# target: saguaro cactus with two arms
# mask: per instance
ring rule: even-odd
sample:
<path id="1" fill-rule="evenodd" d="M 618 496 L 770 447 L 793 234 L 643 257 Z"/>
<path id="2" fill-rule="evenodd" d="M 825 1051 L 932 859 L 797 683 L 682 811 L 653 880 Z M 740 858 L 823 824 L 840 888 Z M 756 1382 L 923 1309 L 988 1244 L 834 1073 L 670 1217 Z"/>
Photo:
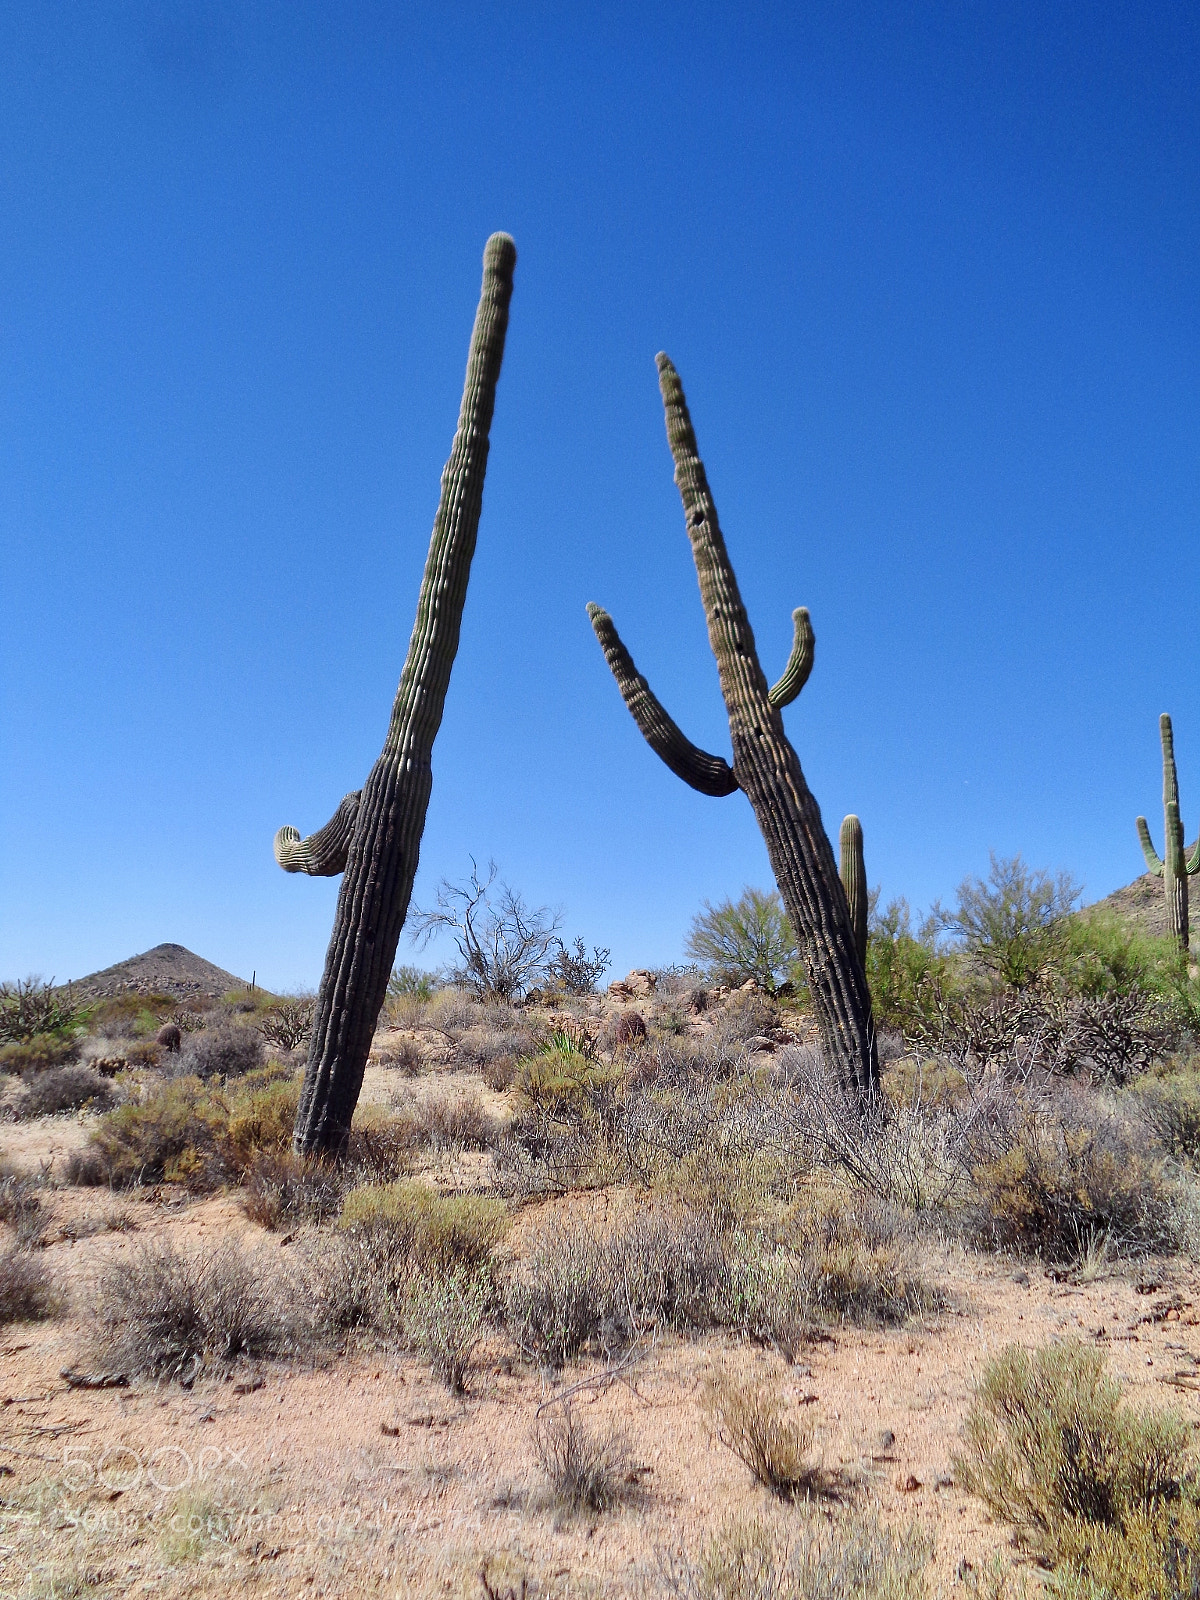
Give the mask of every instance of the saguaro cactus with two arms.
<path id="1" fill-rule="evenodd" d="M 346 796 L 327 825 L 304 840 L 294 828 L 279 829 L 274 853 L 283 869 L 318 875 L 344 874 L 318 998 L 294 1138 L 298 1153 L 338 1152 L 347 1137 L 411 895 L 432 782 L 431 755 L 460 638 L 460 626 L 481 509 L 496 386 L 502 362 L 516 255 L 512 238 L 495 233 L 485 248 L 482 291 L 473 330 L 457 432 L 446 466 L 411 639 L 384 746 L 362 790 Z"/>
<path id="2" fill-rule="evenodd" d="M 1166 712 L 1160 716 L 1160 732 L 1163 760 L 1163 792 L 1165 837 L 1164 856 L 1160 859 L 1153 847 L 1146 817 L 1136 818 L 1139 839 L 1150 872 L 1164 879 L 1168 933 L 1184 951 L 1189 947 L 1189 900 L 1187 878 L 1200 872 L 1200 839 L 1190 858 L 1186 857 L 1183 825 L 1181 820 L 1171 718 Z"/>
<path id="3" fill-rule="evenodd" d="M 787 668 L 775 687 L 768 687 L 719 524 L 678 373 L 664 353 L 657 360 L 667 432 L 729 723 L 734 759 L 732 764 L 693 745 L 668 715 L 634 665 L 608 614 L 595 604 L 587 607 L 592 624 L 627 706 L 648 743 L 674 773 L 702 793 L 720 797 L 741 788 L 754 809 L 783 901 L 798 941 L 826 1056 L 848 1085 L 869 1093 L 878 1087 L 878 1059 L 869 992 L 846 897 L 816 803 L 783 728 L 781 710 L 799 694 L 811 670 L 815 644 L 807 609 L 794 611 L 794 642 Z"/>

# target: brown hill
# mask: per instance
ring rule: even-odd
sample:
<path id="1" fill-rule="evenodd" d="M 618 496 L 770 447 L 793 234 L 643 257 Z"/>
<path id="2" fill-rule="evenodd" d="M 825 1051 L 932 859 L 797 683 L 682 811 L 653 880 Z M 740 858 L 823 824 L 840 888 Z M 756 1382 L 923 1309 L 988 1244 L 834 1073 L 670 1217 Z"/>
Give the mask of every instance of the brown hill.
<path id="1" fill-rule="evenodd" d="M 1117 890 L 1097 903 L 1097 907 L 1109 908 L 1138 925 L 1146 933 L 1159 936 L 1166 934 L 1166 909 L 1162 878 L 1145 873 L 1126 886 Z M 1200 941 L 1200 876 L 1189 882 L 1189 921 L 1193 950 Z M 1188 846 L 1187 853 L 1190 857 L 1195 844 Z"/>
<path id="2" fill-rule="evenodd" d="M 70 985 L 74 997 L 87 1000 L 106 998 L 125 992 L 169 994 L 181 1000 L 202 996 L 217 999 L 231 991 L 248 989 L 250 985 L 246 980 L 218 967 L 178 944 L 165 943 L 74 982 Z"/>

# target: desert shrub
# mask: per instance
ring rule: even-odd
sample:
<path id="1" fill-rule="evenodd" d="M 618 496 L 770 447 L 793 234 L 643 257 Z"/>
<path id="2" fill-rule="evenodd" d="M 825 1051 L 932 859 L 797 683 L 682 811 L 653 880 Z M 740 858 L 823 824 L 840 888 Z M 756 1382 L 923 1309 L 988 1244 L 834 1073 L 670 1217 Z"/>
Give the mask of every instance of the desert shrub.
<path id="1" fill-rule="evenodd" d="M 550 977 L 566 994 L 579 996 L 593 993 L 597 982 L 610 965 L 611 950 L 595 946 L 589 958 L 583 939 L 577 936 L 572 949 L 560 942 L 550 968 Z"/>
<path id="2" fill-rule="evenodd" d="M 54 1034 L 38 1034 L 20 1042 L 12 1042 L 0 1045 L 0 1073 L 28 1076 L 64 1065 L 78 1058 L 80 1047 L 78 1039 Z"/>
<path id="3" fill-rule="evenodd" d="M 519 1106 L 559 1120 L 577 1118 L 588 1109 L 598 1109 L 611 1100 L 624 1076 L 621 1066 L 603 1063 L 575 1048 L 574 1040 L 558 1032 L 542 1051 L 523 1059 L 518 1066 L 515 1081 Z"/>
<path id="4" fill-rule="evenodd" d="M 1015 1116 L 994 1153 L 981 1156 L 972 1169 L 972 1193 L 964 1208 L 964 1222 L 977 1241 L 994 1248 L 1030 1251 L 1056 1261 L 1072 1260 L 1101 1239 L 1119 1252 L 1172 1247 L 1176 1240 L 1175 1190 L 1160 1153 L 1148 1147 L 1144 1126 L 1080 1092 L 1060 1092 L 1017 1104 Z"/>
<path id="5" fill-rule="evenodd" d="M 423 1003 L 432 998 L 436 988 L 436 979 L 434 974 L 410 965 L 400 965 L 393 969 L 387 988 L 387 996 L 389 1000 L 395 1000 L 411 998 Z"/>
<path id="6" fill-rule="evenodd" d="M 373 1048 L 371 1057 L 372 1063 L 384 1069 L 397 1070 L 408 1076 L 415 1076 L 420 1072 L 423 1065 L 423 1056 L 420 1046 L 413 1040 L 392 1038 Z"/>
<path id="7" fill-rule="evenodd" d="M 340 1230 L 309 1248 L 310 1273 L 314 1287 L 314 1304 L 317 1326 L 330 1335 L 354 1331 L 370 1331 L 383 1336 L 395 1335 L 401 1326 L 400 1305 L 412 1278 L 412 1262 L 403 1241 L 379 1229 L 368 1230 L 358 1228 Z"/>
<path id="8" fill-rule="evenodd" d="M 118 1098 L 112 1083 L 84 1065 L 70 1064 L 42 1072 L 28 1081 L 12 1103 L 12 1112 L 19 1121 L 76 1110 L 86 1106 L 98 1110 L 108 1110 Z"/>
<path id="9" fill-rule="evenodd" d="M 281 1154 L 290 1148 L 300 1096 L 300 1084 L 294 1080 L 282 1079 L 245 1089 L 232 1100 L 223 1142 L 228 1163 L 234 1174 L 246 1173 L 260 1153 Z"/>
<path id="10" fill-rule="evenodd" d="M 1186 1070 L 1144 1077 L 1133 1086 L 1131 1098 L 1163 1149 L 1173 1156 L 1193 1163 L 1200 1159 L 1200 1073 L 1194 1066 Z"/>
<path id="11" fill-rule="evenodd" d="M 724 1065 L 729 1058 L 738 1054 L 735 1048 L 758 1036 L 769 1035 L 778 1023 L 778 1009 L 763 995 L 753 991 L 732 995 L 714 1019 L 713 1030 L 703 1047 L 712 1055 L 714 1065 Z"/>
<path id="12" fill-rule="evenodd" d="M 813 1424 L 806 1419 L 789 1419 L 785 1414 L 784 1402 L 778 1390 L 752 1381 L 739 1381 L 724 1373 L 708 1381 L 702 1395 L 702 1404 L 714 1436 L 747 1466 L 755 1480 L 782 1499 L 794 1500 L 809 1495 L 820 1486 L 820 1470 L 807 1459 L 813 1438 Z"/>
<path id="13" fill-rule="evenodd" d="M 41 1197 L 48 1177 L 45 1172 L 35 1175 L 11 1169 L 6 1165 L 0 1172 L 0 1223 L 5 1223 L 13 1229 L 19 1246 L 33 1245 L 41 1236 L 45 1227 L 45 1213 Z"/>
<path id="14" fill-rule="evenodd" d="M 694 1562 L 678 1551 L 659 1551 L 656 1577 L 662 1591 L 681 1600 L 923 1600 L 927 1592 L 925 1573 L 934 1549 L 930 1535 L 914 1525 L 901 1534 L 870 1518 L 857 1516 L 848 1520 L 808 1522 L 797 1532 L 792 1521 L 780 1526 L 761 1520 L 729 1522 L 712 1537 Z"/>
<path id="15" fill-rule="evenodd" d="M 418 1277 L 411 1284 L 404 1300 L 403 1321 L 406 1338 L 430 1365 L 434 1374 L 456 1394 L 464 1394 L 471 1357 L 482 1335 L 491 1289 L 486 1276 L 455 1269 L 447 1274 Z"/>
<path id="16" fill-rule="evenodd" d="M 1052 1566 L 1064 1561 L 1086 1571 L 1090 1549 L 1105 1529 L 1119 1536 L 1140 1521 L 1143 1532 L 1166 1512 L 1190 1505 L 1194 1532 L 1196 1487 L 1189 1426 L 1182 1414 L 1166 1409 L 1135 1412 L 1123 1405 L 1120 1383 L 1107 1372 L 1103 1354 L 1076 1341 L 1066 1341 L 1034 1351 L 1013 1344 L 987 1365 L 964 1427 L 966 1446 L 953 1465 L 960 1483 L 1021 1532 Z"/>
<path id="17" fill-rule="evenodd" d="M 546 1478 L 551 1499 L 561 1510 L 602 1512 L 638 1496 L 638 1478 L 633 1468 L 628 1440 L 620 1428 L 592 1429 L 582 1422 L 569 1402 L 544 1414 L 534 1425 L 533 1442 L 537 1463 Z"/>
<path id="18" fill-rule="evenodd" d="M 262 1038 L 256 1029 L 228 1024 L 189 1034 L 172 1066 L 173 1072 L 206 1080 L 215 1076 L 226 1078 L 242 1075 L 261 1064 L 263 1053 Z"/>
<path id="19" fill-rule="evenodd" d="M 426 1008 L 424 1016 L 425 1025 L 453 1037 L 460 1031 L 482 1023 L 484 1014 L 483 1009 L 478 999 L 464 988 L 453 986 L 442 989 L 435 993 Z"/>
<path id="20" fill-rule="evenodd" d="M 405 1119 L 393 1116 L 366 1118 L 360 1111 L 359 1119 L 352 1127 L 343 1156 L 342 1167 L 348 1186 L 370 1183 L 390 1183 L 409 1171 L 412 1163 L 412 1145 L 411 1130 Z"/>
<path id="21" fill-rule="evenodd" d="M 269 1268 L 228 1241 L 212 1251 L 185 1251 L 165 1241 L 148 1243 L 106 1264 L 97 1282 L 94 1309 L 94 1353 L 110 1367 L 128 1374 L 190 1382 L 207 1362 L 229 1363 L 242 1354 L 253 1357 L 283 1356 L 293 1351 L 307 1334 L 297 1309 L 302 1300 L 282 1281 L 277 1268 Z"/>
<path id="22" fill-rule="evenodd" d="M 80 1009 L 72 1003 L 69 990 L 57 989 L 34 975 L 24 980 L 0 983 L 0 1042 L 17 1043 L 31 1040 L 39 1035 L 62 1034 L 74 1026 Z"/>
<path id="23" fill-rule="evenodd" d="M 68 1182 L 122 1188 L 138 1183 L 177 1182 L 198 1193 L 219 1186 L 226 1176 L 225 1140 L 229 1111 L 223 1098 L 194 1076 L 170 1081 L 152 1090 L 143 1102 L 129 1102 L 104 1114 L 84 1150 L 70 1153 L 66 1167 Z"/>
<path id="24" fill-rule="evenodd" d="M 601 1234 L 584 1221 L 547 1228 L 506 1286 L 506 1322 L 524 1358 L 555 1368 L 588 1348 L 609 1356 L 656 1328 L 704 1328 L 718 1323 L 729 1300 L 730 1265 L 725 1240 L 706 1219 L 658 1209 L 640 1211 L 622 1225 Z"/>
<path id="25" fill-rule="evenodd" d="M 473 1026 L 462 1031 L 457 1040 L 457 1052 L 467 1063 L 480 1069 L 487 1079 L 507 1074 L 508 1083 L 512 1081 L 518 1060 L 535 1049 L 538 1043 L 536 1035 L 527 1027 L 514 1026 L 510 1022 L 502 1027 L 486 1024 Z"/>
<path id="26" fill-rule="evenodd" d="M 251 1220 L 271 1231 L 302 1221 L 321 1223 L 337 1215 L 342 1201 L 343 1187 L 338 1170 L 320 1158 L 297 1156 L 287 1147 L 254 1154 L 245 1178 L 245 1191 L 242 1201 L 243 1210 Z"/>
<path id="27" fill-rule="evenodd" d="M 935 926 L 927 920 L 914 927 L 910 907 L 903 897 L 891 901 L 883 912 L 878 912 L 873 893 L 867 947 L 867 976 L 872 998 L 872 1008 L 878 1029 L 905 1031 L 929 1012 L 930 985 L 935 982 L 941 992 L 950 986 L 950 961 L 937 951 Z"/>
<path id="28" fill-rule="evenodd" d="M 439 932 L 449 933 L 459 951 L 459 961 L 448 976 L 482 999 L 513 1000 L 547 977 L 560 946 L 558 934 L 561 919 L 546 908 L 530 908 L 508 884 L 496 884 L 498 869 L 493 861 L 482 878 L 474 862 L 468 880 L 458 885 L 443 879 L 436 890 L 434 906 L 413 912 L 412 924 L 414 936 L 427 941 Z"/>
<path id="29" fill-rule="evenodd" d="M 42 1320 L 56 1315 L 62 1304 L 62 1298 L 56 1289 L 48 1268 L 40 1257 L 18 1243 L 10 1246 L 0 1254 L 0 1328 L 8 1322 Z"/>
<path id="30" fill-rule="evenodd" d="M 944 1294 L 924 1279 L 902 1219 L 895 1209 L 870 1197 L 831 1194 L 822 1202 L 795 1205 L 776 1234 L 803 1289 L 803 1304 L 811 1322 L 845 1322 L 860 1326 L 892 1326 L 939 1309 L 946 1303 Z"/>
<path id="31" fill-rule="evenodd" d="M 258 1030 L 266 1044 L 291 1052 L 307 1039 L 312 1031 L 315 1003 L 311 996 L 278 999 L 258 1020 Z"/>
<path id="32" fill-rule="evenodd" d="M 435 1149 L 485 1149 L 496 1132 L 495 1121 L 485 1110 L 478 1093 L 458 1090 L 427 1094 L 403 1110 L 402 1115 L 409 1124 L 414 1144 L 431 1146 Z"/>
<path id="33" fill-rule="evenodd" d="M 1003 986 L 1020 991 L 1031 986 L 1061 957 L 1067 938 L 1066 920 L 1080 897 L 1080 889 L 1067 872 L 1054 877 L 1043 871 L 1029 868 L 1020 855 L 1004 859 L 991 852 L 988 878 L 967 877 L 959 884 L 956 907 L 948 910 L 936 905 L 931 914 L 934 923 L 979 968 L 993 975 Z"/>
<path id="34" fill-rule="evenodd" d="M 349 1190 L 344 1199 L 338 1226 L 369 1237 L 388 1239 L 398 1252 L 426 1272 L 478 1271 L 487 1266 L 508 1225 L 508 1214 L 503 1202 L 481 1195 L 442 1195 L 426 1184 L 414 1181 L 402 1181 L 389 1184 L 368 1184 Z"/>
<path id="35" fill-rule="evenodd" d="M 747 887 L 737 901 L 727 900 L 715 906 L 706 901 L 703 910 L 694 917 L 685 942 L 685 952 L 704 969 L 711 981 L 736 987 L 752 979 L 770 993 L 788 978 L 798 955 L 795 938 L 777 890 L 766 893 Z"/>

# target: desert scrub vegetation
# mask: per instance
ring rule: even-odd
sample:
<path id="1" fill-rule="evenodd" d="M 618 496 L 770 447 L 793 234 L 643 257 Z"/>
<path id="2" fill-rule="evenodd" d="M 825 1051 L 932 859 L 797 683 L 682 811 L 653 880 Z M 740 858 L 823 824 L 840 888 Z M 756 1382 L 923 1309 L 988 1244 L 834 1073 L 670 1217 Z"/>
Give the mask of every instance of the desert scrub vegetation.
<path id="1" fill-rule="evenodd" d="M 551 1505 L 566 1513 L 603 1512 L 642 1498 L 640 1475 L 634 1464 L 627 1435 L 615 1423 L 604 1427 L 585 1424 L 569 1400 L 546 1410 L 536 1421 L 533 1432 L 534 1455 L 545 1480 Z"/>
<path id="2" fill-rule="evenodd" d="M 432 1371 L 454 1394 L 464 1395 L 472 1355 L 484 1331 L 492 1289 L 486 1273 L 453 1268 L 449 1273 L 415 1277 L 404 1298 L 402 1321 L 407 1341 L 428 1363 Z"/>
<path id="3" fill-rule="evenodd" d="M 9 1322 L 43 1320 L 57 1315 L 62 1308 L 63 1299 L 47 1266 L 40 1256 L 19 1241 L 0 1250 L 0 1329 Z"/>
<path id="4" fill-rule="evenodd" d="M 808 1418 L 786 1416 L 786 1405 L 778 1388 L 751 1380 L 740 1381 L 723 1372 L 707 1380 L 700 1402 L 714 1437 L 747 1467 L 755 1481 L 781 1499 L 792 1501 L 811 1497 L 826 1488 L 823 1472 L 809 1457 L 815 1428 Z"/>
<path id="5" fill-rule="evenodd" d="M 1107 1372 L 1103 1354 L 1074 1340 L 1035 1349 L 1009 1346 L 985 1369 L 964 1427 L 965 1447 L 954 1462 L 958 1481 L 1008 1523 L 1061 1578 L 1058 1586 L 1073 1594 L 1106 1595 L 1116 1600 L 1149 1600 L 1150 1595 L 1193 1593 L 1200 1578 L 1200 1490 L 1190 1424 L 1170 1407 L 1137 1411 L 1124 1404 L 1120 1383 Z"/>
<path id="6" fill-rule="evenodd" d="M 490 1196 L 440 1194 L 425 1182 L 404 1180 L 388 1184 L 366 1184 L 352 1189 L 345 1195 L 339 1219 L 339 1229 L 370 1239 L 377 1239 L 421 1269 L 443 1274 L 457 1270 L 476 1271 L 486 1267 L 510 1225 L 507 1208 L 502 1201 Z"/>
<path id="7" fill-rule="evenodd" d="M 685 952 L 712 983 L 737 987 L 751 980 L 770 993 L 791 980 L 799 979 L 798 947 L 778 890 L 766 893 L 748 886 L 737 900 L 726 900 L 715 906 L 707 902 L 693 919 L 685 941 Z"/>
<path id="8" fill-rule="evenodd" d="M 901 1533 L 864 1514 L 831 1520 L 809 1518 L 798 1527 L 792 1518 L 733 1519 L 724 1525 L 695 1557 L 678 1550 L 659 1550 L 654 1575 L 659 1591 L 680 1600 L 923 1600 L 927 1593 L 926 1572 L 934 1549 L 930 1534 L 914 1526 Z"/>
<path id="9" fill-rule="evenodd" d="M 239 1358 L 280 1358 L 296 1354 L 312 1344 L 315 1326 L 305 1308 L 311 1300 L 274 1259 L 256 1258 L 229 1241 L 211 1251 L 183 1249 L 164 1241 L 139 1244 L 129 1255 L 115 1258 L 102 1269 L 94 1290 L 91 1359 L 118 1373 L 191 1383 L 205 1366 L 228 1367 Z"/>
<path id="10" fill-rule="evenodd" d="M 41 1037 L 67 1034 L 79 1018 L 79 1007 L 72 1002 L 69 991 L 62 990 L 36 976 L 27 979 L 0 983 L 0 1043 L 20 1043 Z"/>
<path id="11" fill-rule="evenodd" d="M 74 1063 L 40 1072 L 29 1077 L 9 1099 L 5 1108 L 16 1121 L 25 1120 L 87 1108 L 100 1111 L 110 1109 L 120 1097 L 114 1084 L 86 1065 Z"/>
<path id="12" fill-rule="evenodd" d="M 397 1115 L 397 1121 L 404 1126 L 414 1147 L 426 1147 L 436 1151 L 483 1150 L 497 1135 L 498 1123 L 485 1109 L 478 1090 L 442 1089 L 433 1090 L 418 1096 L 394 1095 L 392 1103 Z"/>

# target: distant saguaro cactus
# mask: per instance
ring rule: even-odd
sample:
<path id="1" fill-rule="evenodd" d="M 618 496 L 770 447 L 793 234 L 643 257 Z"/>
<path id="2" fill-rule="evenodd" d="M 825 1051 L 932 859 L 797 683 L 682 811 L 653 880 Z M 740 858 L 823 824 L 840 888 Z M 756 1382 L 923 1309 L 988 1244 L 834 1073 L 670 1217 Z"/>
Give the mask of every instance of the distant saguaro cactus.
<path id="1" fill-rule="evenodd" d="M 647 742 L 674 773 L 699 792 L 720 797 L 742 788 L 755 812 L 784 904 L 797 938 L 826 1057 L 848 1085 L 869 1093 L 878 1087 L 878 1059 L 870 996 L 846 897 L 816 803 L 783 728 L 781 710 L 798 696 L 811 671 L 815 640 L 806 608 L 793 612 L 794 641 L 787 669 L 770 689 L 758 661 L 754 639 L 723 538 L 678 374 L 664 353 L 657 360 L 667 430 L 713 650 L 729 720 L 734 764 L 695 747 L 668 715 L 634 665 L 608 614 L 594 603 L 587 608 L 591 622 L 625 702 Z"/>
<path id="2" fill-rule="evenodd" d="M 446 467 L 411 638 L 384 746 L 362 790 L 344 797 L 330 822 L 306 839 L 287 826 L 276 833 L 275 854 L 283 869 L 318 875 L 344 874 L 313 1021 L 307 1066 L 293 1140 L 298 1153 L 337 1152 L 346 1141 L 411 895 L 432 781 L 431 755 L 460 638 L 460 626 L 481 509 L 496 386 L 502 362 L 516 255 L 512 238 L 499 232 L 489 239 L 484 253 L 482 290 L 471 341 L 458 427 Z"/>
<path id="3" fill-rule="evenodd" d="M 1165 837 L 1164 856 L 1160 859 L 1153 847 L 1146 817 L 1136 818 L 1139 839 L 1150 872 L 1164 880 L 1168 932 L 1184 951 L 1189 945 L 1188 876 L 1200 873 L 1200 839 L 1197 843 L 1190 859 L 1185 857 L 1184 832 L 1180 811 L 1171 719 L 1167 712 L 1160 715 L 1160 732 L 1163 760 L 1163 792 Z"/>
<path id="4" fill-rule="evenodd" d="M 863 832 L 860 820 L 855 814 L 848 814 L 843 820 L 840 831 L 839 848 L 839 875 L 846 893 L 857 953 L 865 971 L 868 936 L 869 900 L 864 857 Z"/>

